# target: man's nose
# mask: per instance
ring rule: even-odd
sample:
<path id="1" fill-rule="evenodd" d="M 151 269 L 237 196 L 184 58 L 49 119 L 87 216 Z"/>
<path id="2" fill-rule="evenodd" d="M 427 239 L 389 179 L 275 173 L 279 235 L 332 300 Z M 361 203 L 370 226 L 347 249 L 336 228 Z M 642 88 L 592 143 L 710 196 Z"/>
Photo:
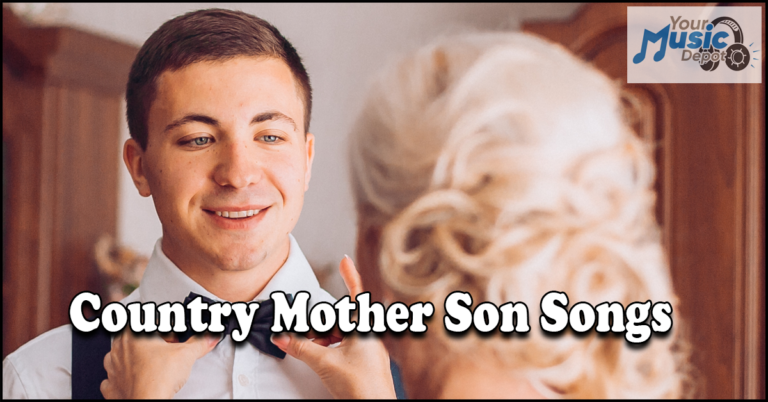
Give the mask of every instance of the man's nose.
<path id="1" fill-rule="evenodd" d="M 218 185 L 236 188 L 244 188 L 261 180 L 262 171 L 255 154 L 255 145 L 236 141 L 221 144 L 218 164 L 214 173 L 214 179 Z"/>

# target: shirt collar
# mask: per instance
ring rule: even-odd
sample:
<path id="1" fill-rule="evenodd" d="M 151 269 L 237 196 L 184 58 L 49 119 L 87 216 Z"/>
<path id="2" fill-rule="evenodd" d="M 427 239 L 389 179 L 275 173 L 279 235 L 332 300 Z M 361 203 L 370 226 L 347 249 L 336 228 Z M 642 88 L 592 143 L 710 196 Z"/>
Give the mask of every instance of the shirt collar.
<path id="1" fill-rule="evenodd" d="M 139 288 L 141 302 L 154 302 L 158 304 L 181 301 L 192 292 L 205 296 L 218 301 L 224 300 L 214 295 L 181 271 L 162 251 L 162 237 L 155 244 L 154 251 L 148 263 Z M 272 278 L 254 300 L 264 300 L 269 298 L 271 293 L 275 291 L 282 291 L 293 294 L 299 291 L 309 291 L 312 295 L 321 289 L 311 267 L 305 257 L 294 237 L 289 233 L 290 243 L 289 256 L 284 264 Z"/>

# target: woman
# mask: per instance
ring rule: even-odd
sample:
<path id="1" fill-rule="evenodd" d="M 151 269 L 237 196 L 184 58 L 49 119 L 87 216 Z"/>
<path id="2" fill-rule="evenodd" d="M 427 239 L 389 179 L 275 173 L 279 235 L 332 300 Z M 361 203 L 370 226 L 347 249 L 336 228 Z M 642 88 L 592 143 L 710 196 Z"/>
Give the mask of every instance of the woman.
<path id="1" fill-rule="evenodd" d="M 556 45 L 526 34 L 476 34 L 443 39 L 414 53 L 389 70 L 375 83 L 351 139 L 352 185 L 358 211 L 358 257 L 364 288 L 383 301 L 432 301 L 437 310 L 429 331 L 422 337 L 386 337 L 387 348 L 400 367 L 409 397 L 515 397 L 519 396 L 636 398 L 679 397 L 683 391 L 685 355 L 681 352 L 676 325 L 667 337 L 653 337 L 643 348 L 631 348 L 622 336 L 597 337 L 593 329 L 585 338 L 568 333 L 547 338 L 538 327 L 539 299 L 551 289 L 566 292 L 572 304 L 584 300 L 594 306 L 602 302 L 668 301 L 678 309 L 654 211 L 654 168 L 647 145 L 637 138 L 622 119 L 619 89 L 603 74 Z M 485 300 L 500 305 L 508 301 L 524 301 L 530 310 L 532 329 L 527 337 L 479 336 L 450 337 L 442 327 L 443 301 L 454 290 L 469 291 L 476 306 Z"/>

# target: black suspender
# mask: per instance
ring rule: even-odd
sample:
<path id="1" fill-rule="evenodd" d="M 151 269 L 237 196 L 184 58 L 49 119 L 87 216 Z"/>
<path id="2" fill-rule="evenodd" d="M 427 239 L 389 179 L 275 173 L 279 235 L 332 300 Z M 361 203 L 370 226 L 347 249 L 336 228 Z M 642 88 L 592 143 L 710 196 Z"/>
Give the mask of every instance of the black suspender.
<path id="1" fill-rule="evenodd" d="M 111 335 L 99 326 L 97 329 L 89 333 L 83 333 L 74 328 L 72 330 L 72 399 L 104 399 L 100 389 L 100 383 L 108 377 L 103 362 L 105 356 L 111 349 Z"/>

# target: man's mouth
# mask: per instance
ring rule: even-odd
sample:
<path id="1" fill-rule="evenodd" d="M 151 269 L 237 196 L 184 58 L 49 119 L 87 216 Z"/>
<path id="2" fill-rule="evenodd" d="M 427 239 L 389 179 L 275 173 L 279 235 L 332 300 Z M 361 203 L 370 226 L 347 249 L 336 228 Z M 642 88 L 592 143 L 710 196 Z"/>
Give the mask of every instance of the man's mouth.
<path id="1" fill-rule="evenodd" d="M 257 209 L 255 208 L 247 209 L 229 210 L 219 209 L 215 210 L 209 209 L 204 209 L 205 213 L 230 220 L 235 220 L 250 221 L 249 217 L 255 219 L 265 213 L 269 206 L 268 206 Z"/>
<path id="2" fill-rule="evenodd" d="M 231 219 L 238 219 L 252 216 L 259 213 L 262 210 L 256 209 L 257 210 L 251 209 L 252 210 L 240 211 L 215 211 L 215 215 Z"/>

